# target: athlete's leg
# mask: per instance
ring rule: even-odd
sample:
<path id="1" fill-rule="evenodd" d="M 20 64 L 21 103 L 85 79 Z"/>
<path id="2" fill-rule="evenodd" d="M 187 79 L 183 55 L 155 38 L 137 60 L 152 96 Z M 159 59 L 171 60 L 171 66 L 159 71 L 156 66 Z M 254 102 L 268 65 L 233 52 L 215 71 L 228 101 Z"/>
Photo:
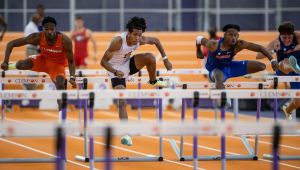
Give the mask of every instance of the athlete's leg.
<path id="1" fill-rule="evenodd" d="M 154 55 L 151 53 L 140 53 L 142 54 L 137 54 L 133 56 L 135 65 L 138 70 L 142 69 L 145 65 L 146 66 L 149 76 L 150 81 L 155 81 L 156 79 L 156 61 Z"/>
<path id="2" fill-rule="evenodd" d="M 31 70 L 33 67 L 33 62 L 31 58 L 27 58 L 29 59 L 21 60 L 17 61 L 15 64 L 15 68 L 19 70 Z M 14 64 L 10 64 L 10 68 L 13 69 L 14 65 L 13 67 Z"/>
<path id="3" fill-rule="evenodd" d="M 224 73 L 219 69 L 216 68 L 211 71 L 213 72 L 210 72 L 210 77 L 213 82 L 215 82 L 216 86 L 216 89 L 225 89 L 224 82 Z"/>
<path id="4" fill-rule="evenodd" d="M 291 120 L 292 118 L 292 116 L 291 115 L 294 110 L 300 108 L 300 99 L 296 98 L 292 99 L 291 103 L 288 104 L 283 106 L 283 108 L 282 108 L 286 116 L 287 121 L 288 120 Z M 291 89 L 298 89 L 299 91 L 300 87 L 300 83 L 298 82 L 292 82 L 290 83 Z"/>
<path id="5" fill-rule="evenodd" d="M 120 120 L 125 121 L 129 120 L 128 119 L 128 115 L 126 109 L 126 107 L 127 103 L 125 99 L 117 99 L 117 104 L 118 112 Z M 125 78 L 112 78 L 111 80 L 113 89 L 126 89 L 126 82 Z"/>
<path id="6" fill-rule="evenodd" d="M 55 85 L 57 90 L 65 90 L 65 81 L 66 81 L 64 76 L 60 75 L 56 76 L 54 83 Z M 59 109 L 60 112 L 62 108 L 62 104 L 61 100 L 57 100 L 58 105 Z"/>
<path id="7" fill-rule="evenodd" d="M 249 60 L 248 62 L 247 60 L 247 74 L 255 73 L 261 71 L 265 70 L 266 69 L 266 65 L 263 63 L 256 61 Z"/>
<path id="8" fill-rule="evenodd" d="M 125 99 L 117 99 L 117 106 L 120 120 L 123 121 L 128 121 L 128 116 L 127 112 L 126 107 L 127 104 Z M 124 78 L 112 78 L 111 80 L 113 88 L 114 89 L 126 89 L 126 79 Z M 121 137 L 121 144 L 129 146 L 131 146 L 133 142 L 132 141 L 131 137 L 127 134 Z"/>

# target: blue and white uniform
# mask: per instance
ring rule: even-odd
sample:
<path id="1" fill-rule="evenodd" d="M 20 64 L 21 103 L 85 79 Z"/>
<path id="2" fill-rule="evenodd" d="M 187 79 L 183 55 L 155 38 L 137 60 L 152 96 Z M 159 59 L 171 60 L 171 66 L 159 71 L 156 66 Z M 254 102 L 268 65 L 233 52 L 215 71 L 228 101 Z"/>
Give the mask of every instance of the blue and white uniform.
<path id="1" fill-rule="evenodd" d="M 300 51 L 293 51 L 294 49 L 298 44 L 296 37 L 296 35 L 293 36 L 293 40 L 292 42 L 289 46 L 285 46 L 280 37 L 278 39 L 280 43 L 280 49 L 276 52 L 277 56 L 277 59 L 278 63 L 286 58 L 288 58 L 293 55 L 297 60 L 298 65 L 300 65 Z M 289 74 L 285 74 L 282 72 L 278 70 L 277 72 L 276 70 L 276 74 L 280 76 L 287 76 L 285 75 L 292 76 L 300 76 L 300 74 L 298 74 L 294 72 L 290 72 Z M 298 82 L 290 82 L 290 85 L 291 89 L 300 89 L 300 83 Z"/>
<path id="2" fill-rule="evenodd" d="M 224 40 L 224 38 L 220 38 L 217 49 L 213 52 L 209 51 L 206 65 L 206 69 L 209 71 L 209 76 L 212 81 L 212 73 L 214 69 L 218 69 L 223 72 L 224 77 L 223 81 L 225 82 L 228 78 L 242 76 L 248 74 L 247 69 L 247 60 L 237 61 L 233 61 L 235 55 L 234 50 L 235 50 L 235 46 L 231 47 L 229 50 L 223 51 L 221 50 L 221 46 Z"/>

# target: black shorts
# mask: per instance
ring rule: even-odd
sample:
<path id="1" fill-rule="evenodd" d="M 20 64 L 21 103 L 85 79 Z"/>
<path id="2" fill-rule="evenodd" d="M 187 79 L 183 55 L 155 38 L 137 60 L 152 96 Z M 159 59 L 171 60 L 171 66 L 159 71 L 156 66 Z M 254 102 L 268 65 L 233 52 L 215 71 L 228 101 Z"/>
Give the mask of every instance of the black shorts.
<path id="1" fill-rule="evenodd" d="M 112 86 L 113 88 L 119 85 L 124 85 L 122 86 L 126 87 L 126 80 L 125 78 L 121 78 L 115 77 L 111 79 Z M 135 62 L 134 60 L 134 56 L 130 58 L 130 60 L 129 67 L 130 71 L 129 75 L 132 75 L 140 71 L 140 70 L 136 68 Z"/>

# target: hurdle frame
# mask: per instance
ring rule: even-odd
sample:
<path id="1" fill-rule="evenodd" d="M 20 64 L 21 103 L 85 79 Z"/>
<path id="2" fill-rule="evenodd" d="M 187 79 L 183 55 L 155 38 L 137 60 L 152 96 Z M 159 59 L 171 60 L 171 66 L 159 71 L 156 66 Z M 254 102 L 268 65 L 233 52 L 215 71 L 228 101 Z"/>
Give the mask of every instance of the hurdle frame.
<path id="1" fill-rule="evenodd" d="M 240 137 L 242 142 L 249 154 L 247 155 L 228 155 L 226 154 L 225 156 L 227 160 L 258 160 L 258 135 L 255 135 L 255 142 L 254 149 L 253 149 L 248 140 L 246 136 L 248 135 L 240 135 L 239 137 Z M 183 153 L 184 149 L 183 148 L 184 142 L 183 135 L 181 135 L 180 138 L 179 149 L 175 140 L 171 138 L 169 142 L 177 157 L 180 161 L 189 161 L 193 160 L 193 156 L 184 156 Z M 204 161 L 209 160 L 218 160 L 222 159 L 223 155 L 222 154 L 220 155 L 208 155 L 198 156 L 198 160 Z M 185 120 L 186 104 L 186 99 L 182 98 L 181 122 Z M 237 120 L 238 110 L 238 100 L 236 97 L 234 100 L 234 120 Z M 260 107 L 257 107 L 256 121 L 258 122 L 261 109 Z M 223 121 L 222 113 L 225 112 L 225 105 L 223 109 L 223 107 L 221 107 L 221 121 Z M 257 106 L 261 106 L 261 100 L 259 97 L 257 100 Z M 259 82 L 258 87 L 259 89 L 263 89 L 263 84 Z M 187 89 L 187 84 L 183 84 L 183 89 Z M 221 102 L 222 100 L 224 98 L 221 98 Z M 212 99 L 213 101 L 216 99 Z M 225 96 L 226 98 L 226 93 Z"/>
<path id="2" fill-rule="evenodd" d="M 62 132 L 63 134 L 58 135 L 58 139 L 59 138 L 63 141 L 57 141 L 56 147 L 57 151 L 56 153 L 56 157 L 50 158 L 5 158 L 0 158 L 0 163 L 56 163 L 56 166 L 59 168 L 64 170 L 66 167 L 66 138 L 64 133 Z M 66 120 L 67 97 L 67 93 L 62 93 L 62 123 L 65 124 Z M 2 112 L 3 114 L 1 128 L 2 126 L 1 133 L 1 137 L 5 137 L 4 130 L 4 112 Z"/>
<path id="3" fill-rule="evenodd" d="M 83 162 L 90 162 L 91 167 L 94 167 L 94 162 L 105 162 L 107 158 L 103 157 L 94 157 L 94 139 L 93 134 L 91 134 L 86 131 L 84 135 L 85 146 L 84 148 L 88 147 L 89 149 L 89 155 L 87 151 L 88 150 L 84 151 L 85 156 L 77 155 L 75 156 L 75 160 Z M 112 157 L 110 160 L 113 162 L 146 162 L 163 161 L 163 137 L 159 135 L 159 155 L 154 156 L 134 157 L 120 156 L 122 157 Z M 89 110 L 89 114 L 90 118 L 89 121 L 92 122 L 94 121 L 94 99 L 93 94 L 92 96 L 90 92 Z M 162 97 L 156 100 L 158 100 L 158 105 L 157 110 L 158 114 L 157 119 L 158 117 L 158 121 L 162 121 L 163 114 L 162 103 Z M 87 143 L 88 139 L 86 138 L 86 134 L 89 138 L 89 146 Z M 83 115 L 86 117 L 87 119 L 87 115 Z M 88 158 L 87 154 L 88 155 L 90 156 Z"/>
<path id="4" fill-rule="evenodd" d="M 274 158 L 274 153 L 272 154 L 263 154 L 263 158 L 265 159 L 272 160 L 276 159 L 277 160 L 300 160 L 300 155 L 286 156 L 288 155 L 276 155 Z M 277 122 L 278 114 L 278 99 L 276 98 L 274 98 L 274 121 Z M 274 89 L 277 89 L 278 87 L 278 83 L 283 81 L 278 80 L 280 79 L 278 78 L 281 76 L 274 76 L 273 79 L 274 85 Z M 292 82 L 299 82 L 300 78 L 299 79 L 295 78 L 289 81 Z M 284 79 L 286 79 L 285 77 L 287 76 L 284 76 Z M 289 76 L 292 77 L 296 77 L 294 76 Z M 300 76 L 296 76 L 299 77 L 300 77 Z M 268 80 L 270 80 L 269 78 Z"/>

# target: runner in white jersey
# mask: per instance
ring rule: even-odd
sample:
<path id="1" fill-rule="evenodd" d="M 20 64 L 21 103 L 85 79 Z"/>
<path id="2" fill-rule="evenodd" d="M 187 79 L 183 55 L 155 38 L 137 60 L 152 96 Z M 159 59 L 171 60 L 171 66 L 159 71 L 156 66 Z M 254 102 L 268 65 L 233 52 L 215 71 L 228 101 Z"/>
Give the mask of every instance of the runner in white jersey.
<path id="1" fill-rule="evenodd" d="M 162 46 L 159 40 L 154 37 L 150 37 L 142 36 L 142 33 L 145 32 L 146 27 L 146 23 L 144 18 L 136 17 L 132 17 L 128 22 L 126 26 L 127 31 L 118 36 L 114 37 L 104 55 L 101 61 L 101 65 L 107 70 L 112 82 L 112 87 L 115 89 L 126 89 L 126 78 L 130 75 L 132 75 L 138 72 L 145 66 L 146 66 L 150 79 L 148 83 L 154 86 L 159 87 L 165 87 L 169 84 L 165 81 L 161 81 L 156 79 L 156 61 L 154 55 L 151 53 L 142 53 L 131 56 L 131 53 L 137 49 L 141 45 L 149 44 L 151 45 L 155 45 L 159 51 L 163 59 L 164 64 L 167 70 L 172 70 L 172 65 L 168 59 Z M 122 99 L 118 99 L 118 104 L 119 116 L 121 120 L 126 121 L 128 120 L 128 117 L 126 109 L 126 100 Z M 130 146 L 132 145 L 132 141 L 129 135 L 126 135 L 121 138 L 121 143 Z"/>

